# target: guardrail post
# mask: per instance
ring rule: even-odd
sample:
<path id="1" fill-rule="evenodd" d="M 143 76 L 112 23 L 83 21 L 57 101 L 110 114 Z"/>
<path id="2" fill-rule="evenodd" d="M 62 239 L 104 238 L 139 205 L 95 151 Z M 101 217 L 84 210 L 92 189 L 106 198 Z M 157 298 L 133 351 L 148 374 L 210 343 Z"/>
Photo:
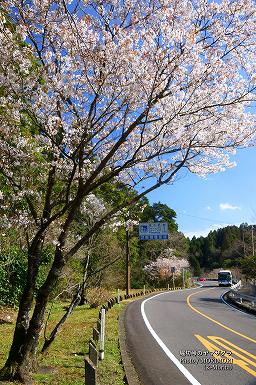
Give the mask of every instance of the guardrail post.
<path id="1" fill-rule="evenodd" d="M 145 284 L 143 287 L 143 295 L 145 295 L 146 289 L 145 288 Z"/>
<path id="2" fill-rule="evenodd" d="M 99 355 L 99 359 L 102 360 L 104 359 L 104 351 L 105 333 L 105 309 L 102 309 L 101 312 L 101 322 L 100 339 L 100 346 Z"/>
<path id="3" fill-rule="evenodd" d="M 96 342 L 98 342 L 99 338 L 99 331 L 95 328 L 93 328 L 93 340 Z"/>
<path id="4" fill-rule="evenodd" d="M 117 303 L 120 304 L 120 289 L 118 289 L 117 292 Z"/>
<path id="5" fill-rule="evenodd" d="M 97 324 L 97 329 L 100 335 L 101 331 L 101 321 L 102 320 L 98 319 Z"/>
<path id="6" fill-rule="evenodd" d="M 98 364 L 98 353 L 96 347 L 96 346 L 92 340 L 90 340 L 89 345 L 89 357 L 91 361 L 92 361 L 95 366 L 96 368 Z"/>
<path id="7" fill-rule="evenodd" d="M 88 358 L 86 356 L 85 361 L 85 385 L 96 385 L 96 368 L 92 361 Z"/>

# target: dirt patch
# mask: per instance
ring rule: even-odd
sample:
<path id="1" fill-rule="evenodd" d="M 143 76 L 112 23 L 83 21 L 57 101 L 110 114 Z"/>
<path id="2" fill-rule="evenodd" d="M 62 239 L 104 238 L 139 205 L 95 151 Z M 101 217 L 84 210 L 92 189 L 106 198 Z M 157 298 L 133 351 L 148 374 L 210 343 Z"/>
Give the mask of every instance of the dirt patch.
<path id="1" fill-rule="evenodd" d="M 39 367 L 37 371 L 37 373 L 42 374 L 54 374 L 58 372 L 57 368 L 50 366 L 41 366 L 43 367 Z"/>
<path id="2" fill-rule="evenodd" d="M 14 309 L 6 307 L 0 307 L 0 324 L 11 324 L 15 322 L 16 316 L 16 311 Z"/>

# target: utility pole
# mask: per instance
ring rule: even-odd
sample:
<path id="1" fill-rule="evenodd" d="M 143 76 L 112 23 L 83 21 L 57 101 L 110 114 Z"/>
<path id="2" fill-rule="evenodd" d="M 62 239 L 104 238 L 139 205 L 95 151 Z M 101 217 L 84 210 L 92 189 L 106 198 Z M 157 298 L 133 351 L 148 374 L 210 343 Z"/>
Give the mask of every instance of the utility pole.
<path id="1" fill-rule="evenodd" d="M 243 246 L 244 258 L 245 256 L 245 251 L 246 253 L 245 244 L 244 229 L 244 225 L 243 223 L 242 232 L 243 242 Z"/>
<path id="2" fill-rule="evenodd" d="M 171 268 L 172 277 L 173 291 L 175 289 L 175 285 L 174 274 L 176 270 L 176 267 L 174 266 L 172 267 Z"/>
<path id="3" fill-rule="evenodd" d="M 131 269 L 130 264 L 130 256 L 129 239 L 129 228 L 127 222 L 127 220 L 125 224 L 126 226 L 126 262 L 126 295 L 129 295 L 130 293 L 130 273 Z"/>
<path id="4" fill-rule="evenodd" d="M 254 256 L 254 227 L 252 224 L 252 256 Z"/>

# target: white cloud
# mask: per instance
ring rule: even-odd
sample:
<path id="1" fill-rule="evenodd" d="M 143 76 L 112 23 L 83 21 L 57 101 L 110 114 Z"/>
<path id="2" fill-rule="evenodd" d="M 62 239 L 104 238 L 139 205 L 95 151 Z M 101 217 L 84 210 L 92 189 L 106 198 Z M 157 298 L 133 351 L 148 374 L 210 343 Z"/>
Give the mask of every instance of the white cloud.
<path id="1" fill-rule="evenodd" d="M 201 237 L 199 236 L 205 237 L 210 233 L 208 232 L 212 231 L 226 227 L 230 225 L 232 225 L 229 223 L 223 223 L 219 224 L 214 224 L 209 227 L 200 230 L 192 231 L 184 231 L 184 235 L 189 238 L 192 239 L 193 236 L 197 237 L 195 238 Z M 233 225 L 237 226 L 238 228 L 240 225 L 240 223 L 233 223 Z"/>
<path id="2" fill-rule="evenodd" d="M 220 210 L 240 210 L 242 209 L 238 206 L 234 206 L 228 203 L 220 203 L 219 206 Z"/>
<path id="3" fill-rule="evenodd" d="M 190 238 L 190 240 L 193 236 L 198 237 L 202 236 L 205 237 L 209 234 L 209 232 L 220 228 L 228 226 L 228 224 L 227 224 L 221 223 L 223 224 L 214 224 L 206 228 L 193 231 L 187 231 L 189 232 L 184 231 L 185 236 Z"/>
<path id="4" fill-rule="evenodd" d="M 212 210 L 211 206 L 206 206 L 206 210 L 211 211 L 212 211 Z"/>
<path id="5" fill-rule="evenodd" d="M 208 228 L 200 230 L 186 232 L 185 230 L 184 234 L 185 236 L 191 239 L 195 236 L 197 238 L 201 236 L 206 237 L 213 228 Z"/>

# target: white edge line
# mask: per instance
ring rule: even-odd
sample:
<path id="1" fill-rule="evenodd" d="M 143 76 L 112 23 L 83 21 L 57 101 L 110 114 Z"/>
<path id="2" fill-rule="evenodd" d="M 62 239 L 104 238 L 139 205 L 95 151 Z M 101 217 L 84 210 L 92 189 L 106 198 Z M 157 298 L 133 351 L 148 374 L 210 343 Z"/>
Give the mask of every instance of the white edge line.
<path id="1" fill-rule="evenodd" d="M 153 337 L 168 357 L 176 366 L 188 380 L 191 384 L 196 385 L 201 385 L 192 375 L 180 362 L 168 348 L 160 338 L 151 326 L 145 313 L 145 303 L 150 300 L 160 295 L 165 294 L 168 292 L 164 292 L 156 295 L 147 299 L 142 302 L 141 307 L 141 313 L 146 326 Z M 177 291 L 175 292 L 179 291 L 181 290 L 175 290 Z M 184 289 L 187 290 L 191 290 L 189 289 Z"/>
<path id="2" fill-rule="evenodd" d="M 255 319 L 255 316 L 254 316 L 247 312 L 237 308 L 236 306 L 230 304 L 226 301 L 223 299 L 225 298 L 223 298 L 226 293 L 228 293 L 228 291 L 224 292 L 220 297 L 220 298 L 226 305 L 239 312 L 245 314 L 251 318 Z"/>

